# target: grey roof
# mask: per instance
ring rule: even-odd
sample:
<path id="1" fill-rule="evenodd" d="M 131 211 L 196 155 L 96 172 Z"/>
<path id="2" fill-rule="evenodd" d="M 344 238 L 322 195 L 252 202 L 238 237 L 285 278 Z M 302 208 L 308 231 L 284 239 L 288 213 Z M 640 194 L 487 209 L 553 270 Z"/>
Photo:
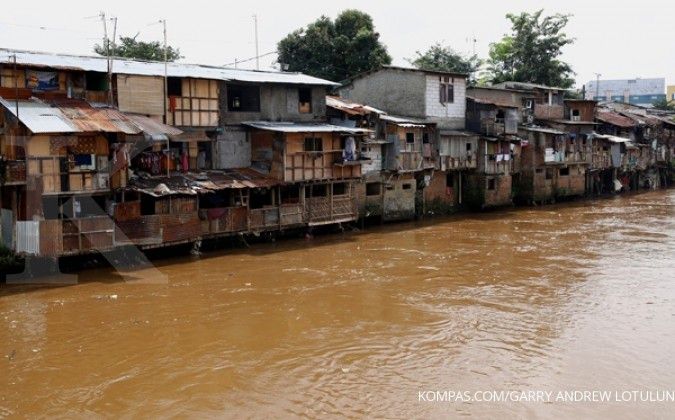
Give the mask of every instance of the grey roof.
<path id="1" fill-rule="evenodd" d="M 368 129 L 346 127 L 329 124 L 319 123 L 304 123 L 282 122 L 256 121 L 252 121 L 250 122 L 243 122 L 242 124 L 256 129 L 288 133 L 322 133 L 331 132 L 355 134 L 367 134 L 373 131 Z"/>
<path id="2" fill-rule="evenodd" d="M 422 126 L 431 125 L 435 123 L 430 122 L 420 119 L 408 117 L 389 115 L 381 115 L 379 119 L 386 121 L 402 126 Z"/>
<path id="3" fill-rule="evenodd" d="M 613 143 L 630 143 L 632 139 L 610 135 L 596 134 L 593 138 L 598 138 L 606 140 Z"/>
<path id="4" fill-rule="evenodd" d="M 557 135 L 562 135 L 566 134 L 565 132 L 549 128 L 543 127 L 529 127 L 525 126 L 527 127 L 522 127 L 524 130 L 534 132 L 538 132 Z"/>
<path id="5" fill-rule="evenodd" d="M 23 124 L 34 134 L 47 133 L 76 133 L 99 132 L 134 134 L 144 133 L 154 140 L 167 140 L 167 136 L 180 135 L 182 131 L 174 127 L 166 125 L 143 116 L 125 114 L 115 109 L 109 108 L 96 108 L 84 101 L 72 101 L 71 103 L 51 104 L 35 98 L 17 101 L 0 98 L 0 104 L 16 117 L 16 108 L 17 102 L 19 109 L 18 119 Z"/>
<path id="6" fill-rule="evenodd" d="M 245 70 L 214 66 L 178 63 L 172 62 L 167 65 L 167 74 L 171 77 L 186 77 L 217 80 L 264 83 L 279 83 L 313 85 L 338 86 L 339 84 L 326 80 L 299 73 L 267 71 Z M 99 56 L 85 56 L 2 49 L 0 49 L 0 63 L 12 63 L 15 55 L 17 65 L 86 71 L 107 72 L 107 58 Z M 122 74 L 156 76 L 164 76 L 164 62 L 143 61 L 117 58 L 113 60 L 113 73 Z"/>
<path id="7" fill-rule="evenodd" d="M 493 88 L 505 88 L 523 90 L 533 90 L 537 89 L 546 90 L 560 90 L 564 91 L 569 90 L 561 87 L 556 87 L 539 84 L 526 82 L 510 81 L 507 81 L 492 85 Z"/>
<path id="8" fill-rule="evenodd" d="M 48 104 L 37 100 L 18 100 L 19 114 L 19 119 L 32 133 L 72 133 L 81 131 L 76 127 L 71 125 L 63 113 L 57 108 L 52 107 Z M 9 101 L 0 97 L 0 103 L 12 113 L 16 118 L 17 114 L 16 108 L 17 101 Z"/>

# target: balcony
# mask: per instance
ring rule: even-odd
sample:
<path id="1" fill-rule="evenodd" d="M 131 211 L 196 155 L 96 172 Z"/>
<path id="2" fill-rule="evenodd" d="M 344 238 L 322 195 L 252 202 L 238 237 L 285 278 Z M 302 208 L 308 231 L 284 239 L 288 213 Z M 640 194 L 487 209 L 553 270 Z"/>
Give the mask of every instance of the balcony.
<path id="1" fill-rule="evenodd" d="M 475 153 L 471 153 L 463 156 L 440 155 L 441 166 L 441 170 L 447 171 L 448 170 L 452 170 L 475 169 L 477 166 L 477 161 Z"/>
<path id="2" fill-rule="evenodd" d="M 351 161 L 343 161 L 342 156 L 343 150 L 332 150 L 328 151 L 313 151 L 299 152 L 287 155 L 285 170 L 285 182 L 292 182 L 327 179 L 336 179 L 355 178 L 361 176 L 361 164 L 371 161 L 359 159 Z"/>
<path id="3" fill-rule="evenodd" d="M 306 198 L 305 205 L 305 211 L 306 219 L 309 225 L 318 225 L 351 221 L 357 219 L 356 198 L 348 194 L 343 196 L 337 196 L 315 197 Z"/>

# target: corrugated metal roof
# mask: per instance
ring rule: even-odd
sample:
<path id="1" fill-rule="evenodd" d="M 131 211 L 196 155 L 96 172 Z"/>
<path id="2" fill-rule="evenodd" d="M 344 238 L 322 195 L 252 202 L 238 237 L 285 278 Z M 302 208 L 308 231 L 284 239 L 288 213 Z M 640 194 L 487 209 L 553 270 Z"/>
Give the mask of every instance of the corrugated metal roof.
<path id="1" fill-rule="evenodd" d="M 598 138 L 606 140 L 613 143 L 627 143 L 631 142 L 631 139 L 627 138 L 620 137 L 612 135 L 595 134 L 594 138 Z"/>
<path id="2" fill-rule="evenodd" d="M 185 174 L 184 176 L 200 187 L 207 190 L 219 190 L 233 188 L 233 189 L 248 188 L 268 188 L 281 184 L 279 181 L 251 168 L 238 168 L 219 171 L 210 171 L 197 174 L 191 173 Z"/>
<path id="3" fill-rule="evenodd" d="M 469 96 L 466 96 L 466 99 L 473 101 L 480 104 L 491 105 L 499 107 L 507 108 L 511 108 L 518 109 L 518 106 L 508 102 L 504 102 L 494 99 L 486 99 Z"/>
<path id="4" fill-rule="evenodd" d="M 399 126 L 404 127 L 424 127 L 428 125 L 432 125 L 435 123 L 428 122 L 424 120 L 409 117 L 405 117 L 390 115 L 381 115 L 379 118 L 385 121 L 391 122 Z"/>
<path id="5" fill-rule="evenodd" d="M 304 123 L 282 122 L 254 121 L 250 122 L 244 122 L 241 124 L 254 128 L 262 130 L 289 133 L 318 133 L 331 132 L 355 134 L 367 134 L 372 132 L 372 130 L 359 128 L 344 127 L 335 125 L 318 123 Z"/>
<path id="6" fill-rule="evenodd" d="M 341 111 L 351 115 L 365 115 L 370 113 L 374 113 L 382 115 L 387 113 L 376 108 L 361 104 L 349 101 L 345 99 L 339 97 L 333 96 L 326 96 L 326 104 L 327 106 Z"/>
<path id="7" fill-rule="evenodd" d="M 130 179 L 127 185 L 127 189 L 140 192 L 155 197 L 160 197 L 172 195 L 196 195 L 201 188 L 179 173 L 170 177 L 155 177 L 145 178 L 135 177 Z"/>
<path id="8" fill-rule="evenodd" d="M 102 132 L 132 134 L 139 134 L 142 130 L 135 125 L 127 117 L 117 110 L 109 108 L 94 108 L 85 102 L 59 106 L 57 107 L 63 113 L 70 123 L 76 127 L 78 132 Z"/>
<path id="9" fill-rule="evenodd" d="M 184 132 L 176 128 L 175 127 L 158 122 L 148 117 L 141 115 L 129 114 L 125 114 L 146 136 L 155 141 L 166 141 L 171 136 L 176 136 L 180 135 Z"/>
<path id="10" fill-rule="evenodd" d="M 614 112 L 597 112 L 596 117 L 597 120 L 613 125 L 620 127 L 626 128 L 630 128 L 636 126 L 635 122 L 631 119 L 627 117 Z"/>
<path id="11" fill-rule="evenodd" d="M 19 100 L 19 119 L 33 134 L 54 133 L 76 133 L 93 132 L 122 133 L 132 135 L 144 133 L 154 140 L 166 140 L 168 136 L 178 136 L 183 132 L 174 127 L 157 122 L 147 117 L 123 113 L 115 109 L 94 107 L 85 101 L 79 100 L 62 100 L 48 103 L 35 98 L 28 100 Z M 16 116 L 16 101 L 0 98 L 0 104 Z"/>
<path id="12" fill-rule="evenodd" d="M 32 99 L 32 100 L 18 100 L 19 110 L 19 120 L 32 132 L 36 134 L 45 133 L 73 133 L 81 131 L 73 126 L 62 112 L 57 108 L 55 108 L 41 101 Z M 17 101 L 10 101 L 0 97 L 0 103 L 12 113 L 16 118 L 16 105 Z"/>
<path id="13" fill-rule="evenodd" d="M 233 69 L 224 67 L 177 63 L 168 63 L 167 70 L 168 77 L 186 77 L 229 81 L 315 85 L 338 86 L 339 84 L 326 80 L 298 73 Z M 87 71 L 107 72 L 107 58 L 98 56 L 84 56 L 25 51 L 4 49 L 0 49 L 0 62 L 13 62 L 15 54 L 18 65 Z M 117 58 L 113 60 L 113 73 L 122 74 L 156 76 L 164 76 L 164 62 L 157 62 L 141 61 Z"/>
<path id="14" fill-rule="evenodd" d="M 540 132 L 550 134 L 558 135 L 562 135 L 566 134 L 565 132 L 544 127 L 522 127 L 524 130 L 534 132 Z"/>

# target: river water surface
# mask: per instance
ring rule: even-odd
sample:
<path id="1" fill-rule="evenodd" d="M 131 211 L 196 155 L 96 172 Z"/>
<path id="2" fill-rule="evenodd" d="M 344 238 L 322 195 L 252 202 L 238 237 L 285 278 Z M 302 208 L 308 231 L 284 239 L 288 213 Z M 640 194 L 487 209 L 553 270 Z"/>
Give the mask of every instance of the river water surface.
<path id="1" fill-rule="evenodd" d="M 466 215 L 428 222 L 387 225 L 361 232 L 286 241 L 156 263 L 164 281 L 134 281 L 138 272 L 123 276 L 107 269 L 80 272 L 78 284 L 60 287 L 3 286 L 0 290 L 0 416 L 63 417 L 119 416 L 272 417 L 454 417 L 462 415 L 563 418 L 601 415 L 615 418 L 666 417 L 675 412 L 674 402 L 420 402 L 420 391 L 547 390 L 675 390 L 675 190 L 584 202 Z"/>

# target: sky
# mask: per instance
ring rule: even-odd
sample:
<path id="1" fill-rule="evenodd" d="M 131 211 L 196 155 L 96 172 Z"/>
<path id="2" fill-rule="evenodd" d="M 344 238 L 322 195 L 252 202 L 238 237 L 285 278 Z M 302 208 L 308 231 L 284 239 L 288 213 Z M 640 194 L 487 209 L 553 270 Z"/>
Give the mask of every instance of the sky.
<path id="1" fill-rule="evenodd" d="M 187 2 L 120 0 L 115 1 L 75 0 L 64 2 L 35 0 L 29 3 L 13 2 L 0 14 L 0 47 L 62 53 L 91 54 L 93 45 L 103 39 L 103 23 L 98 15 L 102 10 L 108 17 L 117 16 L 117 34 L 127 36 L 137 35 L 140 40 L 162 40 L 162 26 L 158 21 L 166 18 L 169 44 L 179 47 L 185 62 L 218 65 L 229 65 L 255 56 L 254 14 L 258 18 L 259 54 L 274 52 L 277 42 L 290 32 L 306 25 L 322 15 L 334 18 L 344 9 L 355 8 L 370 14 L 381 37 L 396 65 L 409 65 L 407 58 L 413 58 L 416 52 L 438 42 L 464 53 L 474 52 L 486 58 L 490 43 L 496 41 L 511 30 L 506 13 L 532 12 L 543 8 L 546 14 L 562 13 L 573 15 L 566 29 L 567 34 L 575 39 L 574 44 L 566 47 L 562 59 L 571 64 L 579 87 L 601 73 L 601 79 L 666 77 L 666 84 L 675 84 L 675 2 L 650 0 L 635 2 L 576 0 L 555 1 L 515 0 L 506 1 L 486 0 L 474 2 L 416 0 L 410 3 L 387 0 L 335 1 L 308 0 L 264 1 L 216 1 L 194 0 Z M 270 69 L 274 64 L 275 54 L 260 58 L 260 69 Z M 237 65 L 241 68 L 256 68 L 255 59 Z"/>

